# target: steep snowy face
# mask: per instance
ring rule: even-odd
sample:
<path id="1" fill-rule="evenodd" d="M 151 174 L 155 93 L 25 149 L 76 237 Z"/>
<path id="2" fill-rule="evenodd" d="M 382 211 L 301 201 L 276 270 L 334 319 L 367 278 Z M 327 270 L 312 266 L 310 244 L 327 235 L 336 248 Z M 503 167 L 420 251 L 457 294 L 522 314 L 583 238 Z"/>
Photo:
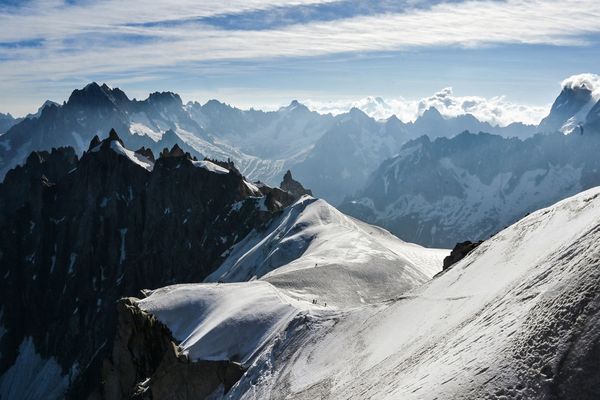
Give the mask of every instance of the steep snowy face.
<path id="1" fill-rule="evenodd" d="M 224 263 L 205 280 L 209 282 L 238 282 L 260 279 L 271 283 L 292 299 L 308 304 L 315 298 L 320 305 L 327 303 L 329 307 L 342 308 L 353 307 L 395 298 L 404 292 L 425 282 L 441 269 L 443 259 L 450 251 L 424 248 L 400 240 L 381 228 L 375 227 L 346 216 L 324 201 L 305 196 L 287 209 L 264 230 L 254 231 L 230 250 Z"/>
<path id="2" fill-rule="evenodd" d="M 358 221 L 344 215 L 324 201 L 304 196 L 285 209 L 267 224 L 257 227 L 242 240 L 222 254 L 226 258 L 223 264 L 202 283 L 173 285 L 152 291 L 143 291 L 144 299 L 128 298 L 120 302 L 116 346 L 108 363 L 115 366 L 105 380 L 105 391 L 127 393 L 140 389 L 159 397 L 159 393 L 192 393 L 194 398 L 212 393 L 210 399 L 225 396 L 246 370 L 262 369 L 271 364 L 263 357 L 269 357 L 279 343 L 297 329 L 307 333 L 312 332 L 314 324 L 320 329 L 320 321 L 329 324 L 333 322 L 332 316 L 346 314 L 349 310 L 369 308 L 371 304 L 389 302 L 427 281 L 441 269 L 443 259 L 450 251 L 429 249 L 403 242 L 382 229 Z M 257 381 L 269 380 L 269 373 L 256 375 Z M 241 202 L 231 205 L 232 214 L 242 207 Z M 266 197 L 258 202 L 258 209 L 265 207 Z M 262 185 L 255 190 L 265 191 Z"/>
<path id="3" fill-rule="evenodd" d="M 431 141 L 425 137 L 407 143 L 396 157 L 385 161 L 371 177 L 364 189 L 355 197 L 341 205 L 340 209 L 347 214 L 384 227 L 405 240 L 429 246 L 450 247 L 460 241 L 485 239 L 530 212 L 586 189 L 600 184 L 600 161 L 596 155 L 600 149 L 600 137 L 596 135 L 565 135 L 561 134 L 539 135 L 523 141 L 516 138 L 508 139 L 493 135 L 463 133 L 451 139 L 441 138 Z"/>
<path id="4" fill-rule="evenodd" d="M 568 134 L 575 132 L 577 133 L 581 132 L 581 128 L 588 119 L 588 115 L 593 107 L 600 99 L 600 76 L 592 74 L 582 74 L 573 76 L 565 80 L 562 84 L 563 88 L 560 94 L 553 104 L 549 115 L 540 122 L 538 129 L 541 132 L 555 132 L 559 131 Z"/>
<path id="5" fill-rule="evenodd" d="M 498 400 L 526 398 L 559 399 L 596 399 L 600 396 L 598 347 L 600 343 L 600 248 L 600 188 L 595 188 L 532 214 L 499 233 L 443 274 L 392 303 L 312 320 L 310 331 L 291 325 L 269 352 L 257 360 L 226 398 L 330 398 L 427 399 L 442 398 L 463 399 L 486 398 Z"/>

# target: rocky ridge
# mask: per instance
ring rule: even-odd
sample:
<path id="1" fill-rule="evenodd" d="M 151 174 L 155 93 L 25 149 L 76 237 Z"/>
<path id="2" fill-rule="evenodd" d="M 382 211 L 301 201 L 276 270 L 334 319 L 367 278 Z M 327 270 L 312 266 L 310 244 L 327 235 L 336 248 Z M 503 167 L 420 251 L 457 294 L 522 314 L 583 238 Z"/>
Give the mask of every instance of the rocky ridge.
<path id="1" fill-rule="evenodd" d="M 49 393 L 49 387 L 72 398 L 81 398 L 94 393 L 99 394 L 103 362 L 113 346 L 117 319 L 113 304 L 120 298 L 139 295 L 139 290 L 150 287 L 159 287 L 178 282 L 200 282 L 220 264 L 226 250 L 254 229 L 259 229 L 294 199 L 282 190 L 248 182 L 231 163 L 196 159 L 175 146 L 156 159 L 146 148 L 135 152 L 128 149 L 114 130 L 107 139 L 93 138 L 87 151 L 79 159 L 73 148 L 55 148 L 50 152 L 33 152 L 24 164 L 8 172 L 0 188 L 0 292 L 0 398 L 36 398 L 36 393 Z"/>

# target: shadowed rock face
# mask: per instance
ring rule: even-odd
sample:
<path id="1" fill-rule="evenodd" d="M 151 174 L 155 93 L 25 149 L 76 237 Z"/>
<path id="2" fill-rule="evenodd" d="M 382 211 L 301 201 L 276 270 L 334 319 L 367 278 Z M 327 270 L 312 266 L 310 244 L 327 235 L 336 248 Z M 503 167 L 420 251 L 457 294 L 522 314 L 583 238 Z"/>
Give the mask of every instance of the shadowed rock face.
<path id="1" fill-rule="evenodd" d="M 117 306 L 118 324 L 112 351 L 104 361 L 102 371 L 103 393 L 105 399 L 112 400 L 129 398 L 144 399 L 163 399 L 167 398 L 186 399 L 201 399 L 220 389 L 226 392 L 237 382 L 244 372 L 240 364 L 230 361 L 200 361 L 192 362 L 184 355 L 180 353 L 170 330 L 153 316 L 139 309 L 135 303 L 136 299 L 126 298 L 119 301 Z"/>
<path id="2" fill-rule="evenodd" d="M 36 353 L 44 360 L 54 359 L 59 365 L 71 398 L 84 398 L 91 393 L 100 391 L 100 374 L 102 362 L 112 347 L 116 324 L 115 302 L 121 297 L 138 295 L 140 289 L 161 287 L 173 283 L 200 282 L 221 263 L 223 252 L 254 228 L 259 228 L 292 199 L 282 190 L 263 187 L 260 194 L 245 182 L 239 173 L 217 172 L 194 163 L 187 155 L 172 150 L 169 157 L 159 159 L 147 169 L 133 161 L 141 154 L 115 150 L 120 139 L 116 133 L 103 141 L 95 140 L 90 149 L 78 160 L 72 148 L 61 148 L 48 152 L 31 153 L 25 164 L 10 171 L 0 187 L 0 332 L 5 331 L 0 337 L 0 376 L 12 369 L 19 353 L 19 346 L 32 338 Z M 265 208 L 258 206 L 257 196 L 266 195 Z M 26 384 L 34 387 L 41 383 L 32 378 Z"/>

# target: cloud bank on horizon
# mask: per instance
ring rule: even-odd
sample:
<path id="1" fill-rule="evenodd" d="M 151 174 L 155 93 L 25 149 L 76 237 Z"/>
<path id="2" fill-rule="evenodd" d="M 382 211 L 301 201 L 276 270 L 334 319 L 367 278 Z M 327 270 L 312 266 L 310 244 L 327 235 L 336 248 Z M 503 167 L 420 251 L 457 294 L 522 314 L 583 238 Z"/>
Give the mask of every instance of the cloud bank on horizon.
<path id="1" fill-rule="evenodd" d="M 445 117 L 455 117 L 460 115 L 471 114 L 481 121 L 490 123 L 495 126 L 506 126 L 514 122 L 520 122 L 530 125 L 536 125 L 547 115 L 550 108 L 550 104 L 543 106 L 532 106 L 512 103 L 502 96 L 487 98 L 479 96 L 455 96 L 452 87 L 447 87 L 431 96 L 416 100 L 406 99 L 402 97 L 396 98 L 385 98 L 371 96 L 357 100 L 320 102 L 308 99 L 303 102 L 311 109 L 323 113 L 341 114 L 354 107 L 360 109 L 372 117 L 378 119 L 385 119 L 394 115 L 404 122 L 413 122 L 429 108 L 435 108 Z"/>
<path id="2" fill-rule="evenodd" d="M 330 98 L 359 98 L 361 93 L 381 94 L 379 88 L 388 86 L 399 77 L 373 73 L 359 90 L 360 81 L 368 71 L 377 71 L 387 58 L 398 57 L 398 74 L 422 70 L 413 60 L 425 51 L 436 55 L 434 61 L 427 60 L 430 75 L 444 75 L 454 87 L 462 81 L 487 78 L 495 61 L 485 52 L 491 48 L 511 49 L 504 59 L 511 61 L 506 69 L 516 69 L 529 48 L 558 47 L 597 50 L 600 36 L 600 3 L 595 0 L 463 0 L 235 0 L 225 1 L 159 0 L 150 2 L 106 0 L 0 0 L 0 88 L 7 96 L 0 106 L 25 111 L 25 104 L 42 95 L 60 97 L 68 90 L 94 79 L 132 87 L 168 87 L 183 76 L 192 81 L 202 75 L 202 84 L 209 88 L 251 86 L 258 95 L 272 91 L 299 93 L 298 86 L 305 85 L 302 98 L 312 99 L 312 107 L 335 111 L 336 102 L 316 101 L 310 90 L 333 94 Z M 403 119 L 412 119 L 429 104 L 435 104 L 450 114 L 469 112 L 491 122 L 503 124 L 516 120 L 530 123 L 537 120 L 550 98 L 540 106 L 520 105 L 508 99 L 516 89 L 497 81 L 494 94 L 482 96 L 456 97 L 448 88 L 426 99 L 411 101 L 386 93 L 383 109 L 373 115 L 383 117 L 386 106 Z M 444 52 L 449 48 L 467 52 L 464 60 L 454 61 L 452 68 L 445 68 Z M 467 69 L 470 63 L 481 69 L 481 76 L 474 77 L 461 70 L 462 62 Z M 421 88 L 421 93 L 401 93 L 408 97 L 423 97 L 429 88 Z M 574 72 L 569 64 L 554 75 Z M 353 70 L 347 63 L 361 64 L 360 71 Z M 331 72 L 332 65 L 340 68 L 341 73 Z M 471 54 L 485 54 L 476 61 Z M 271 76 L 280 76 L 279 80 L 270 82 Z M 530 66 L 522 65 L 524 75 Z M 27 110 L 36 108 L 30 103 Z"/>

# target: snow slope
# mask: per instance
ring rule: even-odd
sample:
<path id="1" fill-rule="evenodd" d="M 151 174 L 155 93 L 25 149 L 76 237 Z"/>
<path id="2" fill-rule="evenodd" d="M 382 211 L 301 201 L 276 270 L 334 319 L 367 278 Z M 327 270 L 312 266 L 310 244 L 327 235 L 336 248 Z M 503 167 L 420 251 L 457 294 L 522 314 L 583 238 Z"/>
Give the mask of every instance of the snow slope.
<path id="1" fill-rule="evenodd" d="M 221 174 L 228 174 L 229 170 L 211 162 L 206 160 L 201 160 L 199 161 L 192 161 L 193 165 L 199 168 L 202 168 L 214 173 Z"/>
<path id="2" fill-rule="evenodd" d="M 153 162 L 149 160 L 145 157 L 126 148 L 118 141 L 115 140 L 110 143 L 111 149 L 112 149 L 119 154 L 123 155 L 136 164 L 149 171 L 153 170 Z"/>
<path id="3" fill-rule="evenodd" d="M 298 310 L 287 302 L 271 284 L 257 281 L 240 284 L 206 284 L 202 285 L 186 284 L 171 286 L 153 291 L 148 297 L 136 303 L 140 308 L 154 315 L 169 327 L 174 337 L 180 341 L 179 348 L 193 360 L 232 360 L 244 363 L 274 334 L 280 330 L 297 314 Z"/>
<path id="4" fill-rule="evenodd" d="M 206 281 L 238 282 L 259 279 L 270 282 L 291 298 L 310 304 L 314 298 L 321 304 L 327 303 L 331 307 L 347 308 L 394 298 L 403 292 L 425 282 L 441 269 L 443 258 L 449 254 L 447 250 L 428 249 L 404 242 L 382 229 L 356 220 L 343 214 L 323 200 L 305 196 L 286 210 L 263 231 L 254 231 L 231 249 L 230 253 L 219 269 L 209 276 Z"/>
<path id="5" fill-rule="evenodd" d="M 139 307 L 155 316 L 169 327 L 181 350 L 193 360 L 231 360 L 241 362 L 243 366 L 250 367 L 261 354 L 269 352 L 272 345 L 293 321 L 303 321 L 309 316 L 318 318 L 373 303 L 392 299 L 430 279 L 432 275 L 440 270 L 443 257 L 449 254 L 447 250 L 427 249 L 403 242 L 384 230 L 358 221 L 344 215 L 324 201 L 305 196 L 288 208 L 263 231 L 254 231 L 232 248 L 222 267 L 206 280 L 218 283 L 174 285 L 153 291 L 147 298 L 137 301 Z"/>
<path id="6" fill-rule="evenodd" d="M 476 398 L 503 399 L 534 398 L 591 399 L 600 396 L 598 345 L 600 341 L 600 247 L 600 188 L 594 188 L 534 213 L 499 233 L 446 272 L 394 302 L 313 319 L 308 330 L 291 323 L 281 340 L 273 344 L 272 351 L 263 355 L 228 394 L 228 398 L 291 398 L 300 399 L 323 398 L 433 399 Z"/>

